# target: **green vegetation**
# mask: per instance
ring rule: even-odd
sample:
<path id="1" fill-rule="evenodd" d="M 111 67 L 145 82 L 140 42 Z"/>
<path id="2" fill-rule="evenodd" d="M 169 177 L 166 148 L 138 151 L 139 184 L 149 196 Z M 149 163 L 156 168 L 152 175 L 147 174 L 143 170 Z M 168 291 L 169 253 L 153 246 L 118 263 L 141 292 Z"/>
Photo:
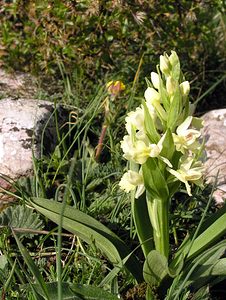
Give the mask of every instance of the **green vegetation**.
<path id="1" fill-rule="evenodd" d="M 53 154 L 47 156 L 43 143 L 41 159 L 34 159 L 34 176 L 14 182 L 14 194 L 20 205 L 9 207 L 0 214 L 0 289 L 1 299 L 79 299 L 122 300 L 183 299 L 223 299 L 226 291 L 219 291 L 221 282 L 226 278 L 224 253 L 225 249 L 225 206 L 219 210 L 213 204 L 211 187 L 192 186 L 192 198 L 187 195 L 183 185 L 176 184 L 177 193 L 172 197 L 169 215 L 169 266 L 165 256 L 153 249 L 153 240 L 151 234 L 150 253 L 145 253 L 145 238 L 138 220 L 145 221 L 145 225 L 151 226 L 143 212 L 146 205 L 142 197 L 136 208 L 131 207 L 131 196 L 119 189 L 119 182 L 123 174 L 130 168 L 123 157 L 120 142 L 125 134 L 125 115 L 144 100 L 143 94 L 151 80 L 150 75 L 164 51 L 177 50 L 187 80 L 191 81 L 191 101 L 197 104 L 200 112 L 213 107 L 221 107 L 224 100 L 218 101 L 223 92 L 225 73 L 225 1 L 87 1 L 50 1 L 10 0 L 1 2 L 0 61 L 5 68 L 32 72 L 38 76 L 44 87 L 51 86 L 42 97 L 71 105 L 72 109 L 66 125 L 58 129 L 58 144 Z M 120 82 L 106 86 L 106 82 L 120 80 L 125 84 L 125 91 Z M 175 121 L 175 115 L 172 110 L 169 124 Z M 156 193 L 162 188 L 156 185 Z M 151 166 L 147 163 L 146 174 Z M 146 179 L 145 184 L 153 191 Z M 163 173 L 162 160 L 159 164 Z M 169 189 L 174 190 L 172 182 Z M 149 124 L 146 128 L 153 130 Z M 143 264 L 145 273 L 143 278 Z"/>
<path id="2" fill-rule="evenodd" d="M 120 79 L 128 85 L 132 83 L 141 59 L 143 63 L 140 70 L 142 77 L 149 76 L 157 63 L 159 55 L 168 50 L 176 50 L 183 63 L 183 69 L 188 73 L 187 80 L 194 79 L 192 96 L 196 99 L 223 75 L 225 63 L 225 6 L 224 1 L 217 0 L 211 1 L 173 1 L 90 1 L 75 1 L 19 0 L 13 1 L 9 0 L 1 6 L 0 57 L 4 66 L 22 70 L 53 75 L 56 81 L 63 77 L 69 78 L 73 92 L 80 100 L 78 104 L 93 95 L 95 89 L 98 84 L 103 84 L 107 77 Z M 143 91 L 145 87 L 144 80 L 139 86 L 139 92 Z"/>

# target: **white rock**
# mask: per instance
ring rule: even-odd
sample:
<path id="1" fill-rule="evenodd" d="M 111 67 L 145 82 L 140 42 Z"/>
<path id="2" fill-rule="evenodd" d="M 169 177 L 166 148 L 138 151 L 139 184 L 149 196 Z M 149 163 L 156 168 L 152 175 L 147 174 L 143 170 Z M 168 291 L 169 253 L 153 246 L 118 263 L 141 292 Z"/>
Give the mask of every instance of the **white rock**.
<path id="1" fill-rule="evenodd" d="M 41 148 L 40 144 L 41 140 L 41 136 L 47 121 L 54 109 L 54 104 L 50 102 L 46 101 L 27 99 L 22 99 L 14 100 L 10 98 L 0 100 L 0 173 L 8 176 L 13 179 L 32 174 L 33 167 L 32 156 L 34 152 L 35 157 L 39 157 Z M 51 151 L 51 144 L 52 146 L 56 143 L 55 126 L 52 120 L 47 127 L 45 140 L 48 144 L 49 151 Z"/>
<path id="2" fill-rule="evenodd" d="M 206 159 L 205 163 L 206 177 L 207 182 L 212 184 L 216 183 L 217 188 L 213 195 L 217 203 L 221 203 L 225 202 L 226 196 L 226 109 L 217 109 L 209 112 L 202 116 L 202 118 L 204 121 L 204 127 L 202 130 L 202 135 L 205 139 Z"/>

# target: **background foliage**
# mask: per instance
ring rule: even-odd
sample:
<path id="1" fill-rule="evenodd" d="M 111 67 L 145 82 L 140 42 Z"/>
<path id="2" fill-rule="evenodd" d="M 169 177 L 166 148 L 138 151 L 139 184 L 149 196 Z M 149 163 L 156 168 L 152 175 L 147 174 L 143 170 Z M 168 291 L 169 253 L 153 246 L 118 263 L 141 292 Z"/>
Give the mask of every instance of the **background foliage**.
<path id="1" fill-rule="evenodd" d="M 138 67 L 141 57 L 143 57 L 142 75 L 148 76 L 155 67 L 159 55 L 165 51 L 176 50 L 184 65 L 183 69 L 188 71 L 188 79 L 196 76 L 193 94 L 196 98 L 222 74 L 225 62 L 225 6 L 224 1 L 217 0 L 207 1 L 198 0 L 192 1 L 181 0 L 159 1 L 140 0 L 130 1 L 117 0 L 105 1 L 96 1 L 84 0 L 78 1 L 54 0 L 50 1 L 44 0 L 10 0 L 1 2 L 0 57 L 2 64 L 21 70 L 50 74 L 59 79 L 63 75 L 59 70 L 59 64 L 63 64 L 63 72 L 76 84 L 79 80 L 81 84 L 89 87 L 91 94 L 95 85 L 102 82 L 106 75 L 119 77 L 127 83 L 132 82 Z M 222 104 L 214 103 L 216 107 Z"/>

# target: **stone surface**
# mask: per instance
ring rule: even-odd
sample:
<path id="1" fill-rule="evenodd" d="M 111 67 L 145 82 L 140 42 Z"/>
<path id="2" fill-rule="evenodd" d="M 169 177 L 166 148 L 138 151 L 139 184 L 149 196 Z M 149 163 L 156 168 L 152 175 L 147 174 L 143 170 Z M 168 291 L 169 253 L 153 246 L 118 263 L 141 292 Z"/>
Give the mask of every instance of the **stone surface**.
<path id="1" fill-rule="evenodd" d="M 0 173 L 8 176 L 13 179 L 32 174 L 33 167 L 32 158 L 33 152 L 36 157 L 40 157 L 41 144 L 41 136 L 48 119 L 54 110 L 54 104 L 47 101 L 28 99 L 20 99 L 14 100 L 10 98 L 0 100 Z M 52 118 L 45 131 L 45 142 L 47 143 L 49 151 L 53 150 L 56 141 L 55 126 Z M 64 110 L 59 107 L 58 109 L 60 116 L 61 122 L 66 122 L 66 120 L 63 121 Z"/>
<path id="2" fill-rule="evenodd" d="M 204 121 L 204 127 L 202 131 L 202 134 L 205 139 L 206 159 L 205 163 L 206 177 L 207 183 L 212 183 L 213 185 L 216 181 L 217 188 L 213 195 L 217 203 L 225 202 L 226 198 L 226 109 L 217 109 L 209 112 L 202 116 L 202 118 Z"/>
<path id="3" fill-rule="evenodd" d="M 16 72 L 10 73 L 5 70 L 1 68 L 0 69 L 0 97 L 14 97 L 34 98 L 34 97 L 40 90 L 38 82 L 36 78 L 30 74 L 23 73 L 18 71 Z"/>

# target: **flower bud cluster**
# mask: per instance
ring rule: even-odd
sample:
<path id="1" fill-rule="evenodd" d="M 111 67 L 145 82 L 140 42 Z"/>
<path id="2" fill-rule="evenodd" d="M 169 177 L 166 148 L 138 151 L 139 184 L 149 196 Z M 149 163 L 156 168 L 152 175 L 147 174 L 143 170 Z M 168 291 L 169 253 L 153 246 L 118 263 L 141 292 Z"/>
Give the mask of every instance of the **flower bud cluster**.
<path id="1" fill-rule="evenodd" d="M 151 191 L 155 190 L 157 186 L 150 186 L 148 182 L 148 178 L 144 178 L 143 168 L 150 160 L 154 160 L 159 172 L 164 179 L 170 196 L 173 192 L 176 184 L 178 187 L 178 181 L 184 183 L 188 194 L 191 195 L 191 189 L 190 182 L 198 185 L 202 185 L 203 166 L 199 159 L 202 153 L 202 146 L 199 141 L 200 134 L 200 130 L 202 123 L 200 119 L 190 116 L 190 104 L 188 98 L 190 90 L 190 85 L 188 81 L 185 81 L 180 69 L 180 61 L 175 51 L 171 51 L 171 55 L 164 54 L 160 56 L 160 64 L 157 68 L 157 72 L 151 72 L 151 81 L 144 94 L 145 101 L 133 111 L 128 113 L 125 120 L 127 133 L 124 137 L 121 143 L 121 147 L 124 153 L 124 158 L 140 166 L 140 171 L 136 172 L 131 170 L 124 174 L 119 184 L 121 188 L 127 192 L 137 189 L 136 198 L 143 192 L 147 185 Z M 155 176 L 155 170 L 150 170 L 150 176 Z"/>

